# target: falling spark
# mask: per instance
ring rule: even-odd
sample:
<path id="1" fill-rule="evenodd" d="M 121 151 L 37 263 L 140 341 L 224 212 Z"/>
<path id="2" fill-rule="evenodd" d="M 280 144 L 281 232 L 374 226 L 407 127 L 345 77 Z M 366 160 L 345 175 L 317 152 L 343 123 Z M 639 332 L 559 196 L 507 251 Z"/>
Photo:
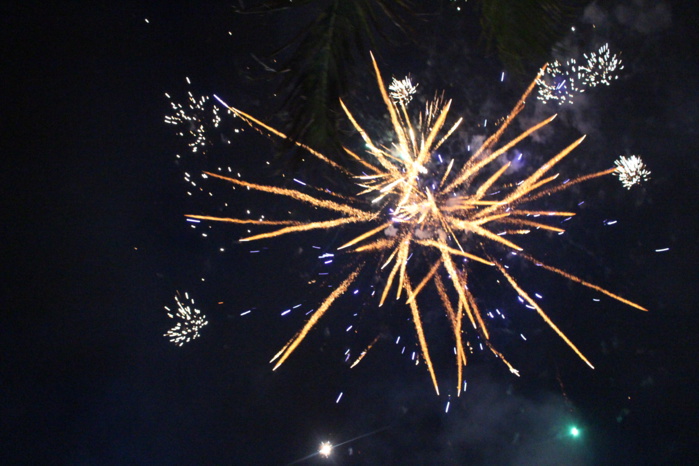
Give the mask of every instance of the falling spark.
<path id="1" fill-rule="evenodd" d="M 169 307 L 164 306 L 170 318 L 179 320 L 174 327 L 167 331 L 164 335 L 174 344 L 181 346 L 199 337 L 201 328 L 208 324 L 205 315 L 201 314 L 199 309 L 194 308 L 194 300 L 189 298 L 188 292 L 185 292 L 185 300 L 189 301 L 189 304 L 181 302 L 179 292 L 175 295 L 175 300 L 178 307 L 176 311 L 172 311 Z"/>
<path id="2" fill-rule="evenodd" d="M 570 144 L 533 172 L 513 183 L 501 181 L 511 163 L 503 163 L 499 169 L 490 168 L 521 141 L 552 122 L 555 116 L 544 119 L 504 144 L 499 144 L 504 132 L 521 111 L 542 75 L 543 69 L 496 130 L 472 155 L 464 160 L 452 159 L 447 168 L 436 162 L 436 152 L 460 125 L 461 119 L 446 127 L 451 102 L 439 97 L 428 103 L 417 118 L 411 118 L 404 99 L 389 95 L 377 65 L 372 57 L 378 87 L 391 122 L 394 140 L 388 145 L 377 143 L 359 123 L 344 102 L 340 103 L 348 119 L 364 142 L 366 153 L 361 157 L 345 147 L 346 154 L 359 165 L 354 177 L 358 193 L 326 198 L 324 189 L 316 189 L 317 195 L 298 190 L 258 184 L 209 172 L 209 177 L 278 197 L 292 199 L 330 217 L 304 221 L 257 221 L 257 225 L 272 229 L 244 237 L 239 241 L 253 241 L 316 230 L 330 230 L 354 225 L 361 231 L 337 249 L 356 258 L 304 325 L 272 359 L 275 371 L 289 357 L 337 300 L 350 290 L 367 263 L 376 261 L 377 270 L 383 270 L 384 285 L 379 294 L 378 307 L 393 299 L 406 302 L 420 347 L 415 363 L 424 362 L 437 394 L 439 387 L 421 317 L 419 296 L 428 286 L 435 290 L 445 311 L 456 344 L 457 394 L 462 392 L 463 372 L 472 345 L 465 340 L 467 327 L 471 327 L 480 339 L 479 347 L 490 351 L 517 376 L 518 372 L 490 341 L 490 331 L 482 316 L 483 311 L 468 285 L 478 267 L 492 267 L 524 302 L 540 316 L 584 362 L 593 366 L 512 276 L 503 260 L 510 254 L 639 309 L 644 308 L 604 289 L 529 256 L 517 242 L 517 236 L 540 230 L 562 233 L 564 229 L 546 223 L 558 217 L 571 218 L 574 212 L 526 208 L 531 202 L 583 182 L 617 172 L 616 167 L 557 183 L 558 174 L 549 171 L 581 143 L 584 136 Z M 286 139 L 283 134 L 242 111 L 227 105 L 217 98 L 235 115 L 254 127 Z M 346 174 L 348 170 L 301 143 L 297 146 L 307 149 L 312 156 Z M 187 215 L 191 218 L 241 224 L 250 222 L 244 219 Z M 417 267 L 409 266 L 409 259 L 416 254 L 431 266 L 426 274 Z M 375 342 L 371 343 L 354 364 L 359 362 Z"/>
<path id="3" fill-rule="evenodd" d="M 350 366 L 350 368 L 353 368 L 361 362 L 361 361 L 371 349 L 374 345 L 379 339 L 381 335 L 377 335 L 375 338 L 367 347 L 357 358 Z M 400 337 L 398 337 L 399 341 Z M 395 342 L 398 343 L 398 341 Z"/>

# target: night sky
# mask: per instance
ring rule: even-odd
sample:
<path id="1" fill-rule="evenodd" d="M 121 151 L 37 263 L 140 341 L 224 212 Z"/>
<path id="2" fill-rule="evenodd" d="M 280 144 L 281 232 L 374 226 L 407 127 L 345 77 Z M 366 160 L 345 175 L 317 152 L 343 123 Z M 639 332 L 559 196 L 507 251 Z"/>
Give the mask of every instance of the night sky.
<path id="1" fill-rule="evenodd" d="M 212 134 L 207 152 L 194 154 L 163 117 L 172 114 L 166 92 L 176 101 L 216 93 L 232 104 L 277 125 L 282 101 L 270 56 L 316 13 L 304 10 L 257 16 L 236 14 L 231 3 L 165 2 L 72 2 L 60 7 L 24 3 L 0 7 L 3 183 L 2 280 L 0 384 L 1 464 L 287 464 L 314 453 L 322 440 L 341 444 L 328 459 L 313 455 L 305 464 L 517 464 L 689 464 L 699 460 L 694 450 L 699 414 L 696 361 L 698 341 L 697 260 L 699 155 L 698 30 L 688 1 L 612 0 L 587 4 L 553 57 L 564 58 L 596 50 L 606 42 L 625 64 L 614 84 L 591 89 L 566 108 L 531 100 L 513 131 L 559 111 L 552 127 L 521 146 L 526 160 L 540 164 L 583 133 L 589 137 L 559 168 L 568 177 L 608 168 L 619 155 L 640 154 L 652 172 L 652 180 L 626 191 L 611 176 L 584 183 L 541 205 L 577 212 L 563 236 L 532 235 L 522 243 L 549 262 L 644 305 L 650 312 L 638 311 L 551 274 L 522 265 L 512 267 L 525 288 L 544 294 L 542 305 L 595 365 L 592 371 L 538 318 L 523 314 L 514 292 L 494 286 L 487 273 L 473 281 L 485 310 L 500 306 L 513 316 L 493 339 L 521 373 L 519 379 L 489 353 L 476 351 L 465 370 L 467 392 L 456 398 L 451 336 L 438 305 L 424 307 L 427 337 L 433 344 L 443 395 L 436 396 L 424 364 L 416 366 L 407 353 L 417 349 L 406 306 L 396 302 L 378 312 L 367 291 L 341 299 L 284 365 L 273 373 L 269 360 L 301 326 L 339 272 L 316 258 L 346 241 L 343 231 L 295 235 L 253 243 L 238 243 L 246 228 L 222 224 L 189 225 L 183 215 L 245 212 L 282 220 L 298 204 L 200 179 L 200 172 L 229 166 L 254 182 L 296 188 L 291 177 L 348 187 L 320 166 L 296 166 L 273 156 L 284 149 L 228 115 Z M 493 129 L 481 123 L 505 116 L 532 77 L 505 73 L 496 55 L 487 51 L 468 3 L 435 2 L 411 41 L 392 30 L 395 41 L 377 40 L 377 57 L 385 78 L 410 74 L 420 84 L 418 102 L 443 89 L 465 121 L 445 150 L 459 151 Z M 173 307 L 175 292 L 188 292 L 209 321 L 198 338 L 179 348 L 162 335 L 173 325 L 163 306 Z M 380 128 L 385 121 L 367 50 L 354 66 L 367 69 L 352 85 L 346 100 L 362 121 Z M 381 339 L 358 367 L 350 370 L 343 353 L 350 347 L 355 356 L 378 334 Z M 214 196 L 196 190 L 183 179 L 185 171 Z M 350 323 L 367 331 L 363 334 L 344 331 Z M 362 150 L 355 136 L 348 133 L 349 143 Z M 573 425 L 582 431 L 575 439 L 568 431 Z M 313 212 L 294 209 L 294 219 Z M 366 276 L 358 284 L 368 286 L 375 277 Z"/>

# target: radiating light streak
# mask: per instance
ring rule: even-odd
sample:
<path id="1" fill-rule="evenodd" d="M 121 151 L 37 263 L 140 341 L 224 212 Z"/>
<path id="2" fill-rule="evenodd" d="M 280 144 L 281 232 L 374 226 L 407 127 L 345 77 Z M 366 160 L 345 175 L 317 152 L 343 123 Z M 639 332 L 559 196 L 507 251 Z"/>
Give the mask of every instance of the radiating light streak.
<path id="1" fill-rule="evenodd" d="M 359 164 L 359 170 L 353 173 L 298 141 L 291 141 L 328 165 L 353 176 L 361 193 L 327 199 L 320 188 L 311 194 L 292 189 L 257 184 L 208 172 L 209 176 L 252 190 L 297 201 L 330 218 L 305 221 L 259 221 L 256 225 L 282 227 L 275 230 L 246 237 L 240 241 L 254 241 L 318 229 L 329 230 L 355 225 L 361 231 L 337 249 L 357 258 L 357 264 L 321 303 L 302 328 L 272 359 L 275 370 L 288 358 L 327 311 L 354 283 L 367 261 L 377 262 L 377 270 L 385 269 L 384 282 L 378 305 L 382 305 L 390 295 L 407 303 L 419 345 L 419 355 L 413 352 L 411 358 L 417 364 L 423 359 L 437 394 L 439 390 L 418 303 L 425 286 L 442 287 L 444 295 L 441 299 L 451 323 L 456 344 L 457 388 L 462 386 L 461 368 L 466 364 L 463 321 L 470 324 L 485 346 L 516 375 L 518 371 L 491 345 L 489 332 L 476 299 L 467 286 L 476 262 L 496 267 L 524 305 L 532 309 L 591 367 L 590 363 L 507 271 L 509 267 L 492 256 L 512 254 L 639 309 L 644 308 L 592 284 L 528 256 L 519 245 L 507 238 L 540 230 L 549 230 L 561 234 L 565 230 L 542 222 L 547 218 L 566 216 L 562 223 L 570 219 L 572 212 L 525 209 L 521 206 L 589 180 L 614 173 L 617 167 L 556 183 L 558 175 L 549 171 L 583 142 L 584 136 L 563 149 L 531 173 L 514 182 L 502 180 L 509 164 L 504 164 L 492 175 L 491 165 L 521 141 L 553 121 L 555 115 L 536 124 L 499 147 L 500 138 L 522 109 L 529 94 L 535 89 L 538 78 L 532 82 L 496 130 L 475 153 L 451 169 L 457 159 L 452 157 L 446 173 L 442 164 L 432 163 L 437 149 L 456 130 L 461 120 L 450 126 L 446 125 L 451 102 L 440 98 L 428 103 L 417 119 L 411 117 L 405 99 L 392 98 L 386 91 L 378 66 L 372 56 L 378 87 L 392 124 L 393 140 L 388 146 L 374 142 L 343 102 L 342 106 L 350 122 L 365 143 L 367 153 L 361 157 L 346 149 L 350 158 Z M 228 110 L 254 127 L 283 138 L 287 136 L 244 112 L 227 106 Z M 427 275 L 407 267 L 408 259 L 419 252 L 421 258 L 431 258 L 433 265 Z M 191 215 L 190 218 L 213 220 L 242 224 L 247 219 L 219 218 Z"/>

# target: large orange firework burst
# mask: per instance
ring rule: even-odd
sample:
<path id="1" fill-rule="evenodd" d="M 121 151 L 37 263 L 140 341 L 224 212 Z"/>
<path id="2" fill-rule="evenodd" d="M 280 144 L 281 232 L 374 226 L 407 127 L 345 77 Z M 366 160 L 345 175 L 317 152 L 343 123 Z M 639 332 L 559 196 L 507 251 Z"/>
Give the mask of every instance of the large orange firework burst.
<path id="1" fill-rule="evenodd" d="M 439 97 L 428 103 L 423 112 L 413 119 L 408 110 L 410 88 L 401 94 L 400 82 L 394 82 L 389 96 L 375 60 L 372 56 L 377 83 L 392 124 L 393 140 L 389 145 L 376 144 L 342 101 L 342 108 L 366 145 L 366 153 L 360 155 L 345 147 L 348 157 L 356 163 L 359 170 L 352 172 L 309 147 L 296 143 L 322 162 L 342 172 L 351 174 L 357 186 L 356 193 L 344 196 L 330 195 L 317 188 L 312 196 L 300 190 L 261 185 L 212 173 L 205 174 L 241 187 L 291 199 L 329 213 L 330 219 L 304 221 L 282 220 L 274 221 L 187 215 L 191 218 L 272 227 L 271 231 L 246 237 L 240 241 L 254 241 L 313 230 L 329 230 L 353 225 L 362 227 L 362 233 L 346 241 L 339 250 L 356 258 L 348 272 L 321 303 L 301 329 L 272 359 L 275 370 L 288 358 L 336 301 L 354 283 L 369 260 L 378 260 L 386 275 L 377 306 L 382 306 L 389 298 L 403 301 L 408 306 L 423 358 L 437 393 L 439 388 L 421 318 L 420 295 L 428 286 L 436 290 L 451 327 L 455 344 L 459 394 L 462 386 L 463 368 L 467 362 L 465 339 L 469 326 L 478 334 L 484 343 L 514 374 L 518 372 L 493 345 L 481 310 L 468 286 L 476 264 L 493 268 L 541 317 L 586 364 L 593 365 L 547 315 L 541 307 L 519 284 L 499 259 L 503 251 L 641 310 L 646 309 L 622 297 L 557 268 L 545 264 L 528 254 L 517 243 L 517 237 L 535 230 L 563 232 L 561 228 L 547 223 L 548 219 L 573 216 L 572 212 L 526 208 L 535 200 L 591 179 L 614 173 L 617 167 L 575 178 L 564 183 L 554 183 L 558 175 L 550 173 L 552 168 L 583 141 L 584 136 L 572 143 L 526 177 L 513 183 L 504 183 L 501 179 L 510 165 L 509 161 L 494 171 L 491 165 L 524 139 L 553 121 L 555 116 L 546 119 L 526 130 L 505 144 L 498 145 L 504 132 L 525 106 L 525 101 L 536 86 L 536 80 L 529 86 L 494 134 L 467 160 L 460 161 L 455 158 L 436 169 L 430 162 L 437 150 L 454 133 L 462 120 L 445 127 L 451 103 Z M 254 127 L 282 138 L 287 136 L 238 109 L 228 107 L 230 111 Z M 416 272 L 406 266 L 414 254 L 428 259 L 430 266 Z"/>

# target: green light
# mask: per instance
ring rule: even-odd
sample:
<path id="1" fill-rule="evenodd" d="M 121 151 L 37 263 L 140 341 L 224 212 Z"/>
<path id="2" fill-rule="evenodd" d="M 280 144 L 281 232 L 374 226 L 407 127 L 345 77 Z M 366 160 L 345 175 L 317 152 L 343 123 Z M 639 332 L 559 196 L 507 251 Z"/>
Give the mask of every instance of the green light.
<path id="1" fill-rule="evenodd" d="M 572 427 L 570 430 L 570 435 L 573 437 L 578 437 L 580 434 L 580 432 L 578 428 L 576 427 Z"/>

